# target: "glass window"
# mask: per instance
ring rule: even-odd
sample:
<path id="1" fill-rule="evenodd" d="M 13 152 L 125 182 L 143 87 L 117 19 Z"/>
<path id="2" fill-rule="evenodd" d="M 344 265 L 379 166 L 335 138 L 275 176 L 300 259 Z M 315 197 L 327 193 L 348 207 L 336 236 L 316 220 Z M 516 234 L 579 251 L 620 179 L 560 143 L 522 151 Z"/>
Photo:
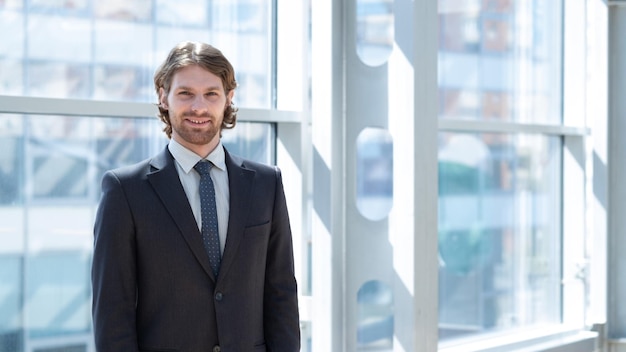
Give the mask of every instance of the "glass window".
<path id="1" fill-rule="evenodd" d="M 492 331 L 560 323 L 560 220 L 561 138 L 522 134 L 479 134 L 441 133 L 439 152 L 439 253 L 440 259 L 439 282 L 439 317 L 440 339 L 446 339 Z"/>
<path id="2" fill-rule="evenodd" d="M 12 9 L 21 9 L 23 6 L 24 0 L 2 0 L 4 1 L 0 1 L 0 10 L 1 8 Z"/>
<path id="3" fill-rule="evenodd" d="M 88 62 L 91 58 L 91 51 L 87 49 L 91 47 L 91 23 L 87 18 L 68 17 L 54 14 L 50 15 L 30 14 L 27 18 L 28 29 L 26 42 L 28 59 L 33 60 L 42 60 L 48 62 L 61 62 L 65 63 L 84 62 Z"/>
<path id="4" fill-rule="evenodd" d="M 95 99 L 108 100 L 115 99 L 113 100 L 150 101 L 156 98 L 152 77 L 147 75 L 147 72 L 136 66 L 126 65 L 96 65 L 94 69 L 94 78 L 95 82 L 93 96 Z"/>
<path id="5" fill-rule="evenodd" d="M 19 58 L 23 57 L 24 53 L 25 38 L 24 33 L 24 17 L 21 12 L 13 11 L 3 11 L 0 1 L 0 33 L 10 33 L 10 35 L 4 35 L 0 44 L 0 57 L 13 58 Z M 1 73 L 4 70 L 0 70 Z"/>
<path id="6" fill-rule="evenodd" d="M 0 95 L 21 95 L 45 97 L 156 102 L 156 94 L 151 87 L 154 71 L 174 45 L 183 40 L 208 42 L 221 50 L 234 66 L 242 90 L 234 100 L 239 108 L 272 108 L 272 84 L 274 74 L 272 70 L 272 2 L 257 0 L 241 0 L 230 2 L 191 0 L 173 2 L 144 0 L 137 1 L 105 0 L 92 3 L 85 0 L 67 1 L 53 1 L 33 0 L 23 12 L 21 1 L 0 1 L 0 29 L 12 34 L 0 43 Z M 250 60 L 250 52 L 254 52 L 254 59 Z"/>
<path id="7" fill-rule="evenodd" d="M 356 5 L 356 39 L 357 53 L 362 62 L 370 66 L 378 66 L 386 62 L 392 52 L 394 41 L 394 23 L 393 0 L 357 0 Z"/>
<path id="8" fill-rule="evenodd" d="M 393 351 L 394 319 L 393 292 L 387 283 L 377 280 L 373 280 L 365 283 L 361 286 L 357 293 L 358 314 L 357 331 L 357 351 Z"/>
<path id="9" fill-rule="evenodd" d="M 23 154 L 24 156 L 23 140 L 24 136 L 23 131 L 23 123 L 21 116 L 13 115 L 5 115 L 0 121 L 0 149 L 6 152 L 0 152 L 0 206 L 16 204 L 21 203 L 22 195 L 20 191 L 23 187 Z"/>
<path id="10" fill-rule="evenodd" d="M 147 55 L 152 51 L 154 38 L 151 25 L 105 19 L 95 21 L 94 36 L 94 61 L 105 64 L 134 65 L 139 67 L 146 66 L 149 62 Z M 159 58 L 159 60 L 164 60 L 165 56 Z"/>
<path id="11" fill-rule="evenodd" d="M 392 138 L 388 131 L 380 128 L 364 128 L 357 138 L 356 202 L 357 207 L 360 213 L 369 220 L 380 220 L 386 217 L 391 210 L 393 203 L 393 143 Z"/>
<path id="12" fill-rule="evenodd" d="M 440 1 L 439 14 L 440 37 L 439 56 L 439 86 L 441 97 L 441 118 L 479 120 L 493 120 L 513 122 L 561 124 L 561 85 L 561 2 L 530 2 L 508 0 L 454 2 L 455 6 L 450 2 Z M 462 99 L 468 94 L 477 98 L 468 106 Z M 467 113 L 467 106 L 472 108 L 471 113 Z"/>
<path id="13" fill-rule="evenodd" d="M 5 351 L 23 351 L 23 346 L 22 323 L 23 319 L 21 315 L 22 309 L 22 300 L 23 294 L 22 281 L 23 263 L 20 256 L 7 253 L 3 249 L 0 253 L 0 301 L 2 305 L 0 317 L 0 350 Z M 3 244 L 9 242 L 2 236 L 0 238 Z"/>
<path id="14" fill-rule="evenodd" d="M 2 64 L 2 70 L 0 70 L 0 93 L 8 95 L 21 95 L 24 91 L 23 68 L 22 62 L 18 60 L 12 60 L 6 59 Z"/>
<path id="15" fill-rule="evenodd" d="M 115 0 L 109 0 L 105 1 L 100 1 L 94 2 L 94 10 L 96 18 L 103 18 L 121 21 L 147 21 L 151 19 L 152 13 L 152 0 L 137 0 L 133 1 Z"/>
<path id="16" fill-rule="evenodd" d="M 26 297 L 28 297 L 27 313 L 28 325 L 28 338 L 32 339 L 77 334 L 87 334 L 91 326 L 91 299 L 90 280 L 85 279 L 90 277 L 91 259 L 80 250 L 73 251 L 43 251 L 28 257 L 28 269 L 26 275 Z M 54 216 L 53 212 L 48 216 Z"/>
<path id="17" fill-rule="evenodd" d="M 158 23 L 169 24 L 180 26 L 206 26 L 209 12 L 208 7 L 207 0 L 190 0 L 180 1 L 156 0 L 156 18 Z"/>
<path id="18" fill-rule="evenodd" d="M 45 61 L 37 61 L 35 62 L 27 62 L 26 71 L 28 72 L 26 84 L 26 89 L 29 94 L 56 98 L 88 98 L 90 94 L 90 87 L 91 83 L 90 70 L 88 66 L 80 64 L 73 64 Z"/>
<path id="19" fill-rule="evenodd" d="M 224 145 L 230 153 L 241 156 L 248 159 L 268 164 L 275 164 L 275 125 L 267 123 L 238 123 L 234 129 L 223 131 L 222 141 Z"/>

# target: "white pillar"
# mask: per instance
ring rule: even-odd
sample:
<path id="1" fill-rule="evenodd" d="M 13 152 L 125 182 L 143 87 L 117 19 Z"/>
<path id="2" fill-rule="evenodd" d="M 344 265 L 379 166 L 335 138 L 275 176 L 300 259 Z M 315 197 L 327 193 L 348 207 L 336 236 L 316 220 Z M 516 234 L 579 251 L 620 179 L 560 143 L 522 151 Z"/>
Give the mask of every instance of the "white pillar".
<path id="1" fill-rule="evenodd" d="M 609 8 L 609 41 L 608 45 L 609 67 L 609 88 L 608 157 L 608 210 L 607 214 L 608 224 L 608 297 L 607 330 L 610 352 L 619 352 L 626 351 L 626 222 L 626 1 L 611 1 Z"/>

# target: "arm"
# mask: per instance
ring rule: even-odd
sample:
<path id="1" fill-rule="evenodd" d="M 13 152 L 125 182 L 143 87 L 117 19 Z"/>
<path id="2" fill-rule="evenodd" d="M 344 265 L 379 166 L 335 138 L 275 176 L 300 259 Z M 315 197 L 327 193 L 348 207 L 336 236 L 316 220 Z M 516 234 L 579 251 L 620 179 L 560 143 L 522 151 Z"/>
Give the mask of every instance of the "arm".
<path id="1" fill-rule="evenodd" d="M 131 212 L 122 186 L 116 175 L 108 171 L 102 179 L 102 198 L 97 212 L 94 230 L 94 249 L 92 271 L 93 304 L 92 309 L 96 349 L 101 352 L 112 351 L 138 351 L 135 318 L 136 296 L 136 280 L 134 226 Z"/>
<path id="2" fill-rule="evenodd" d="M 297 286 L 294 274 L 294 263 L 292 237 L 280 170 L 276 169 L 276 190 L 271 231 L 268 248 L 266 268 L 264 300 L 264 319 L 265 339 L 268 351 L 277 352 L 294 352 L 300 350 L 300 338 L 299 317 L 297 297 Z"/>

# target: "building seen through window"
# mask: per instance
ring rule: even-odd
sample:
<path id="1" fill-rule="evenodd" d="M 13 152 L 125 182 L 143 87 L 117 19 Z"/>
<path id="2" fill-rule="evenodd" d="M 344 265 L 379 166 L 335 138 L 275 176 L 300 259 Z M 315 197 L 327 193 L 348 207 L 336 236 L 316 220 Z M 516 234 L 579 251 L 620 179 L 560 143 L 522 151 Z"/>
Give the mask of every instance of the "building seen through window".
<path id="1" fill-rule="evenodd" d="M 561 216 L 561 138 L 537 134 L 466 133 L 441 132 L 439 136 L 439 207 L 438 211 L 439 255 L 439 331 L 441 340 L 484 333 L 560 323 L 561 228 L 559 220 Z M 559 49 L 561 5 L 557 2 L 491 1 L 466 1 L 464 6 L 451 6 L 451 2 L 440 0 L 439 17 L 439 81 L 440 119 L 475 121 L 475 126 L 481 126 L 481 122 L 502 122 L 561 124 L 560 59 Z"/>

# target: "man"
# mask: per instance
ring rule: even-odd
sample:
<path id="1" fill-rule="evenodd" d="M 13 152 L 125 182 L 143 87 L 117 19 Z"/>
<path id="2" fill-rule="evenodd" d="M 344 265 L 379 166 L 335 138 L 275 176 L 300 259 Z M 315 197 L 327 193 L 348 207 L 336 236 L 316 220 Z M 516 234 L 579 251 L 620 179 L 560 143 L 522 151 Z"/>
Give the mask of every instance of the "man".
<path id="1" fill-rule="evenodd" d="M 220 51 L 207 44 L 184 42 L 174 48 L 155 74 L 154 81 L 159 100 L 159 116 L 166 126 L 164 130 L 170 139 L 168 146 L 159 154 L 135 165 L 107 172 L 102 181 L 103 193 L 94 228 L 95 241 L 92 271 L 94 332 L 97 351 L 300 351 L 299 320 L 291 234 L 280 171 L 276 168 L 240 159 L 228 153 L 221 144 L 221 129 L 235 127 L 236 111 L 232 104 L 236 82 L 233 68 Z M 210 165 L 202 171 L 200 165 Z"/>

